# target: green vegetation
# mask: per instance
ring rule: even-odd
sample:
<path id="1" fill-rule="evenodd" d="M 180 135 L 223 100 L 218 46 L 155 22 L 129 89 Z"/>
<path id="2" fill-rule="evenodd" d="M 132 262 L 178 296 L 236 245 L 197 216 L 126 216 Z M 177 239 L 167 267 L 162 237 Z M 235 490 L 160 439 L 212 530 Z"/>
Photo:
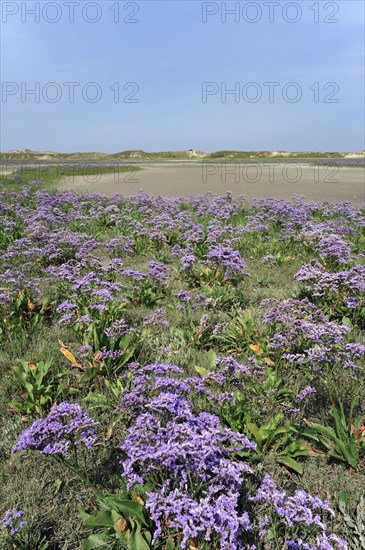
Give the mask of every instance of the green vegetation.
<path id="1" fill-rule="evenodd" d="M 64 550 L 104 548 L 139 550 L 180 550 L 185 544 L 192 550 L 242 548 L 224 545 L 224 534 L 233 532 L 229 519 L 240 517 L 238 539 L 261 550 L 287 548 L 287 542 L 301 539 L 312 548 L 321 548 L 319 539 L 331 534 L 333 549 L 346 548 L 335 541 L 341 536 L 355 550 L 365 549 L 364 475 L 365 471 L 365 333 L 364 210 L 354 210 L 349 204 L 335 205 L 264 200 L 248 206 L 242 197 L 151 198 L 142 193 L 129 198 L 56 192 L 33 180 L 32 170 L 3 180 L 0 227 L 0 521 L 7 510 L 22 509 L 26 523 L 13 531 L 0 529 L 1 549 Z M 260 488 L 269 485 L 268 477 L 280 488 L 285 510 L 293 509 L 303 497 L 316 522 L 293 518 L 292 525 Z M 78 413 L 69 425 L 48 420 L 63 406 Z M 26 428 L 42 425 L 42 441 L 35 444 Z M 221 515 L 236 494 L 227 523 L 221 523 Z M 178 512 L 189 521 L 175 517 L 180 503 L 193 503 L 191 509 Z M 205 540 L 205 520 L 210 525 L 211 541 Z M 314 512 L 311 495 L 318 495 L 321 500 Z M 251 523 L 249 530 L 244 527 L 245 512 Z M 190 535 L 189 526 L 194 525 L 196 536 Z M 327 514 L 329 505 L 336 515 Z"/>

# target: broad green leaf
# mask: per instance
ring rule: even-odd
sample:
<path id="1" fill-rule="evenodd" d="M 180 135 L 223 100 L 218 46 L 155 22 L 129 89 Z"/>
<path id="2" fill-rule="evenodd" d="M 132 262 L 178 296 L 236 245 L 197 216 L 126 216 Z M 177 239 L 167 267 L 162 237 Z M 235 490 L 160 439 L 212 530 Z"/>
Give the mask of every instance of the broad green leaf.
<path id="1" fill-rule="evenodd" d="M 213 370 L 215 366 L 217 357 L 217 355 L 214 350 L 209 350 L 207 353 L 208 361 L 208 365 L 209 369 Z"/>
<path id="2" fill-rule="evenodd" d="M 112 509 L 118 512 L 127 519 L 134 517 L 143 525 L 147 524 L 144 514 L 144 507 L 140 504 L 132 500 L 126 500 L 117 496 L 109 496 L 102 499 L 103 503 Z"/>
<path id="3" fill-rule="evenodd" d="M 103 374 L 103 371 L 95 368 L 96 367 L 89 367 L 85 372 L 82 379 L 84 383 L 85 382 L 90 381 L 99 376 Z"/>
<path id="4" fill-rule="evenodd" d="M 331 414 L 334 419 L 335 423 L 336 429 L 338 436 L 345 440 L 348 438 L 348 428 L 346 425 L 344 418 L 336 409 L 332 409 Z"/>
<path id="5" fill-rule="evenodd" d="M 83 541 L 82 546 L 83 550 L 93 550 L 97 548 L 104 548 L 113 540 L 109 535 L 105 534 L 93 534 Z"/>
<path id="6" fill-rule="evenodd" d="M 141 527 L 137 522 L 134 526 L 129 538 L 129 545 L 128 545 L 130 550 L 148 550 L 150 549 L 150 545 L 145 538 L 141 531 Z"/>
<path id="7" fill-rule="evenodd" d="M 357 452 L 356 450 L 356 455 L 353 455 L 349 447 L 348 447 L 337 438 L 336 437 L 335 444 L 336 446 L 335 453 L 338 448 L 344 459 L 348 462 L 349 465 L 356 469 L 358 466 L 359 457 Z"/>
<path id="8" fill-rule="evenodd" d="M 345 506 L 347 505 L 349 498 L 348 493 L 345 491 L 341 491 L 339 495 L 339 503 L 341 503 Z"/>
<path id="9" fill-rule="evenodd" d="M 249 431 L 254 437 L 257 443 L 258 442 L 260 445 L 263 441 L 263 437 L 262 430 L 259 429 L 256 425 L 252 423 L 248 423 L 247 425 L 246 423 L 246 427 Z"/>
<path id="10" fill-rule="evenodd" d="M 311 429 L 318 433 L 328 437 L 329 438 L 333 440 L 336 438 L 336 434 L 332 427 L 326 427 L 322 425 L 317 423 L 313 423 L 312 425 L 311 423 Z"/>
<path id="11" fill-rule="evenodd" d="M 348 328 L 351 329 L 353 328 L 353 325 L 351 321 L 348 317 L 344 316 L 342 319 L 342 324 Z"/>
<path id="12" fill-rule="evenodd" d="M 85 521 L 85 526 L 91 528 L 100 528 L 105 527 L 114 528 L 114 522 L 112 516 L 112 512 L 109 510 L 102 510 L 94 513 L 90 515 Z"/>
<path id="13" fill-rule="evenodd" d="M 301 453 L 296 456 L 307 456 L 309 453 L 309 449 L 306 442 L 302 440 L 298 440 L 293 442 L 286 447 L 285 448 L 284 452 L 288 454 L 291 453 Z"/>
<path id="14" fill-rule="evenodd" d="M 288 435 L 287 432 L 287 428 L 285 427 L 278 427 L 270 432 L 267 439 L 269 444 L 275 441 L 279 435 L 284 435 L 282 436 Z M 281 440 L 282 445 L 284 441 L 288 439 L 284 437 L 282 438 L 281 439 Z"/>
<path id="15" fill-rule="evenodd" d="M 291 457 L 285 456 L 278 456 L 277 458 L 277 462 L 283 465 L 301 475 L 303 474 L 303 469 L 301 465 L 293 459 Z"/>
<path id="16" fill-rule="evenodd" d="M 205 376 L 210 374 L 210 373 L 207 369 L 203 368 L 205 367 L 195 366 L 195 371 L 203 378 Z"/>

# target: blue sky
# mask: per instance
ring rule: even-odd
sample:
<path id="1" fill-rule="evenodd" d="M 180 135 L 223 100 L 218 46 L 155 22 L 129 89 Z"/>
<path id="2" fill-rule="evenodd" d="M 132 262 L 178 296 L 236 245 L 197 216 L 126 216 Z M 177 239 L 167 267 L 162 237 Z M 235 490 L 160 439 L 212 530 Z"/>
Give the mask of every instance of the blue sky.
<path id="1" fill-rule="evenodd" d="M 24 149 L 59 151 L 90 151 L 115 152 L 127 149 L 143 149 L 147 151 L 178 150 L 191 148 L 209 151 L 225 149 L 248 150 L 291 150 L 349 151 L 364 149 L 364 4 L 361 0 L 329 2 L 322 1 L 276 2 L 270 7 L 267 2 L 249 2 L 153 1 L 124 2 L 120 0 L 92 2 L 80 0 L 72 6 L 64 2 L 6 2 L 2 0 L 1 76 L 3 81 L 1 103 L 1 150 Z M 236 6 L 240 10 L 224 18 L 224 11 Z M 70 102 L 70 87 L 67 82 L 74 82 L 74 102 Z M 269 82 L 276 82 L 271 102 L 269 96 Z M 202 89 L 215 91 L 203 100 Z M 28 10 L 39 12 L 39 22 Z M 237 92 L 225 96 L 224 88 Z M 74 11 L 74 21 L 70 22 L 71 6 Z M 38 90 L 34 96 L 26 92 L 32 89 Z M 92 102 L 97 93 L 100 100 Z"/>

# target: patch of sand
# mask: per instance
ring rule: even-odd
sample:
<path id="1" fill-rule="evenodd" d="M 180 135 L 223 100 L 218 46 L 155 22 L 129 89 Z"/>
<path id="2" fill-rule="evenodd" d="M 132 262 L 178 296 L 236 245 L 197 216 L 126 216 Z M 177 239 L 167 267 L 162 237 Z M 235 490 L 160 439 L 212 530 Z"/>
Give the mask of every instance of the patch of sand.
<path id="1" fill-rule="evenodd" d="M 132 196 L 142 189 L 149 195 L 159 195 L 171 197 L 203 194 L 210 192 L 221 195 L 230 190 L 233 195 L 244 194 L 249 201 L 253 198 L 272 198 L 289 200 L 294 195 L 304 195 L 307 200 L 337 202 L 349 201 L 356 205 L 365 204 L 365 170 L 361 168 L 312 167 L 307 165 L 277 163 L 227 164 L 172 162 L 156 163 L 150 162 L 141 164 L 143 170 L 132 173 L 115 173 L 92 176 L 78 176 L 71 178 L 64 178 L 59 186 L 60 189 L 73 189 L 84 192 L 93 192 L 110 195 L 116 193 Z"/>

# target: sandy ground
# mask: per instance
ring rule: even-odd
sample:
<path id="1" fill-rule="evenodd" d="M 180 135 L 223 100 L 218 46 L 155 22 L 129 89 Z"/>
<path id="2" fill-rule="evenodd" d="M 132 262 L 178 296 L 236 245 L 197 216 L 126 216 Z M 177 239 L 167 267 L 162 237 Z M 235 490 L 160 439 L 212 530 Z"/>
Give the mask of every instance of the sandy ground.
<path id="1" fill-rule="evenodd" d="M 354 205 L 365 204 L 365 170 L 361 168 L 334 168 L 326 167 L 314 168 L 307 165 L 265 164 L 214 164 L 163 162 L 165 163 L 143 163 L 143 170 L 135 173 L 120 173 L 91 176 L 79 176 L 64 179 L 59 186 L 60 189 L 74 189 L 80 191 L 108 194 L 121 193 L 125 195 L 132 195 L 142 189 L 150 195 L 175 196 L 186 196 L 212 192 L 216 194 L 223 194 L 230 190 L 234 195 L 244 194 L 247 199 L 263 198 L 289 199 L 294 195 L 304 195 L 307 200 L 336 202 L 351 201 Z"/>
<path id="2" fill-rule="evenodd" d="M 8 175 L 13 173 L 16 168 L 17 167 L 12 167 L 8 168 L 8 167 L 1 166 L 0 171 L 0 175 Z"/>
<path id="3" fill-rule="evenodd" d="M 143 170 L 133 173 L 112 173 L 100 175 L 90 175 L 65 178 L 59 184 L 59 189 L 73 189 L 84 192 L 95 192 L 110 195 L 116 193 L 132 195 L 142 189 L 150 195 L 177 196 L 187 196 L 212 192 L 216 194 L 223 194 L 230 190 L 234 195 L 244 194 L 248 200 L 259 198 L 289 199 L 294 195 L 304 195 L 307 200 L 335 202 L 349 201 L 356 205 L 365 204 L 365 168 L 347 167 L 312 167 L 306 164 L 263 163 L 236 163 L 218 164 L 175 160 L 175 161 L 154 162 L 148 161 L 138 164 Z M 1 173 L 5 175 L 12 172 L 17 166 L 1 165 Z"/>

